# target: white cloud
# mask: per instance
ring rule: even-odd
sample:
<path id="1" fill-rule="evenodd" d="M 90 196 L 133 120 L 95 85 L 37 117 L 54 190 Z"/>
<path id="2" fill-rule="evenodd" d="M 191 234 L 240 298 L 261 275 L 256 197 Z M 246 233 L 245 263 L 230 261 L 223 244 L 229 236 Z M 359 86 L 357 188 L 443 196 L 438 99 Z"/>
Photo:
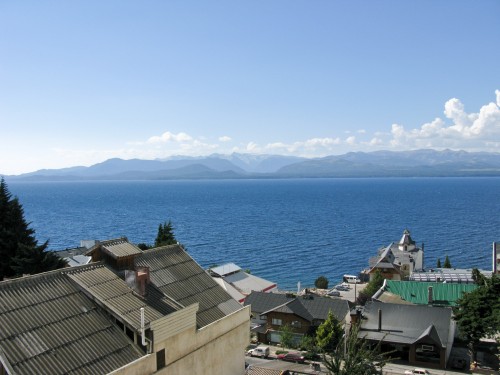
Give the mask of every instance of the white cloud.
<path id="1" fill-rule="evenodd" d="M 231 137 L 227 136 L 221 136 L 220 138 L 219 136 L 219 141 L 222 142 L 230 142 L 232 140 Z"/>
<path id="2" fill-rule="evenodd" d="M 192 137 L 185 133 L 181 132 L 177 134 L 172 133 L 167 131 L 168 132 L 166 132 L 159 136 L 154 136 L 150 137 L 147 141 L 147 143 L 154 144 L 172 142 L 188 142 L 192 140 Z"/>
<path id="3" fill-rule="evenodd" d="M 401 125 L 397 124 L 392 125 L 391 133 L 392 137 L 390 144 L 395 148 L 449 148 L 462 149 L 472 151 L 480 150 L 485 151 L 494 151 L 499 152 L 497 146 L 500 142 L 500 91 L 496 89 L 496 103 L 492 102 L 482 106 L 478 113 L 467 113 L 464 106 L 460 100 L 456 98 L 452 98 L 445 103 L 444 110 L 445 119 L 437 118 L 430 122 L 424 124 L 419 128 L 407 130 Z"/>
<path id="4" fill-rule="evenodd" d="M 352 136 L 351 136 L 346 139 L 346 143 L 350 145 L 354 145 L 356 142 L 356 137 Z"/>

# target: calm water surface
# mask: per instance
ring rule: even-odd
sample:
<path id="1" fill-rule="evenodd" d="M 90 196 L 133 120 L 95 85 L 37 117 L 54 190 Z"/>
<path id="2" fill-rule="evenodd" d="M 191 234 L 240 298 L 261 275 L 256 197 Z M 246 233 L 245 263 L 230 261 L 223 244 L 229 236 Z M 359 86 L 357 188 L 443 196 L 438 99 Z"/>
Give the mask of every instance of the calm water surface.
<path id="1" fill-rule="evenodd" d="M 177 238 L 202 267 L 233 262 L 257 275 L 277 282 L 281 289 L 294 289 L 298 281 L 303 285 L 312 285 L 318 276 L 324 275 L 333 283 L 345 273 L 356 273 L 367 266 L 368 258 L 376 254 L 378 248 L 399 240 L 406 227 L 418 244 L 425 243 L 426 265 L 434 268 L 437 259 L 449 256 L 453 266 L 491 269 L 491 243 L 500 240 L 500 178 L 385 178 L 375 179 L 236 180 L 208 181 L 180 181 L 8 183 L 10 191 L 19 198 L 39 242 L 49 240 L 49 247 L 54 250 L 77 247 L 82 239 L 107 239 L 125 236 L 132 242 L 153 243 L 159 223 L 172 220 Z"/>

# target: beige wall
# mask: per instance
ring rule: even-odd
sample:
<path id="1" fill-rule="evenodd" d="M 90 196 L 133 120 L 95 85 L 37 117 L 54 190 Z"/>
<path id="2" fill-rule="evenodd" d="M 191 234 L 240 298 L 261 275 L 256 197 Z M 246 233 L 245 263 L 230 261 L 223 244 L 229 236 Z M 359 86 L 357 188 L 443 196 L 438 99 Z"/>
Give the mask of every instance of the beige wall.
<path id="1" fill-rule="evenodd" d="M 195 317 L 198 306 L 195 304 L 151 323 L 151 327 L 156 329 L 157 335 L 153 329 L 154 342 L 153 347 L 155 351 L 113 372 L 112 375 L 118 375 L 171 374 L 236 375 L 244 373 L 245 349 L 249 343 L 250 321 L 250 308 L 246 307 L 198 330 L 197 331 Z M 164 368 L 156 371 L 156 352 L 165 349 L 166 360 Z M 159 337 L 163 341 L 156 341 Z"/>
<path id="2" fill-rule="evenodd" d="M 244 374 L 245 350 L 249 342 L 250 322 L 250 311 L 248 306 L 234 313 L 199 330 L 188 329 L 169 338 L 160 345 L 156 345 L 156 351 L 166 348 L 166 367 L 157 374 L 202 374 L 227 375 Z"/>

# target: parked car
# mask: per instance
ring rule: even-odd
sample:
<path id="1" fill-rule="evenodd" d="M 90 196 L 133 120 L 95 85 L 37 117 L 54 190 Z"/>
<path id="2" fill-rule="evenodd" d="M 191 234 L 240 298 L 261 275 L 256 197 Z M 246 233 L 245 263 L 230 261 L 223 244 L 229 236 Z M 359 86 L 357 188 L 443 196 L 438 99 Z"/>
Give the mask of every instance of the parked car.
<path id="1" fill-rule="evenodd" d="M 341 285 L 337 285 L 336 287 L 335 285 L 335 289 L 339 291 L 349 291 L 349 288 L 345 286 Z"/>
<path id="2" fill-rule="evenodd" d="M 293 362 L 298 363 L 304 363 L 305 359 L 306 358 L 299 353 L 288 352 L 290 353 L 283 354 L 279 354 L 277 357 L 277 359 L 285 361 Z"/>
<path id="3" fill-rule="evenodd" d="M 332 296 L 339 297 L 341 296 L 340 292 L 337 290 L 330 290 L 327 294 L 328 296 Z"/>
<path id="4" fill-rule="evenodd" d="M 267 346 L 258 346 L 257 348 L 251 349 L 247 351 L 247 355 L 254 357 L 253 356 L 264 358 L 266 358 L 269 356 L 270 352 L 270 348 Z"/>
<path id="5" fill-rule="evenodd" d="M 429 371 L 425 369 L 417 368 L 413 370 L 407 370 L 405 371 L 405 375 L 430 375 Z"/>

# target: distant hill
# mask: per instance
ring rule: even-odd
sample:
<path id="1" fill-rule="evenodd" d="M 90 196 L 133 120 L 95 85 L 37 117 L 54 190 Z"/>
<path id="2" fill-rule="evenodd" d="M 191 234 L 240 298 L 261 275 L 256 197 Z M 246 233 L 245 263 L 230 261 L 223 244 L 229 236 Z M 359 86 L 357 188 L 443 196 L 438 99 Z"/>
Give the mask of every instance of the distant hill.
<path id="1" fill-rule="evenodd" d="M 380 151 L 367 153 L 357 152 L 311 159 L 276 155 L 233 154 L 229 155 L 214 154 L 206 157 L 188 157 L 178 156 L 162 160 L 112 159 L 87 167 L 82 166 L 60 169 L 46 169 L 15 176 L 6 176 L 12 180 L 24 181 L 89 180 L 153 180 L 176 179 L 230 179 L 253 178 L 308 178 L 331 177 L 377 177 L 486 176 L 500 176 L 500 153 L 474 153 L 446 150 L 440 151 L 422 150 L 396 152 L 388 151 Z"/>

